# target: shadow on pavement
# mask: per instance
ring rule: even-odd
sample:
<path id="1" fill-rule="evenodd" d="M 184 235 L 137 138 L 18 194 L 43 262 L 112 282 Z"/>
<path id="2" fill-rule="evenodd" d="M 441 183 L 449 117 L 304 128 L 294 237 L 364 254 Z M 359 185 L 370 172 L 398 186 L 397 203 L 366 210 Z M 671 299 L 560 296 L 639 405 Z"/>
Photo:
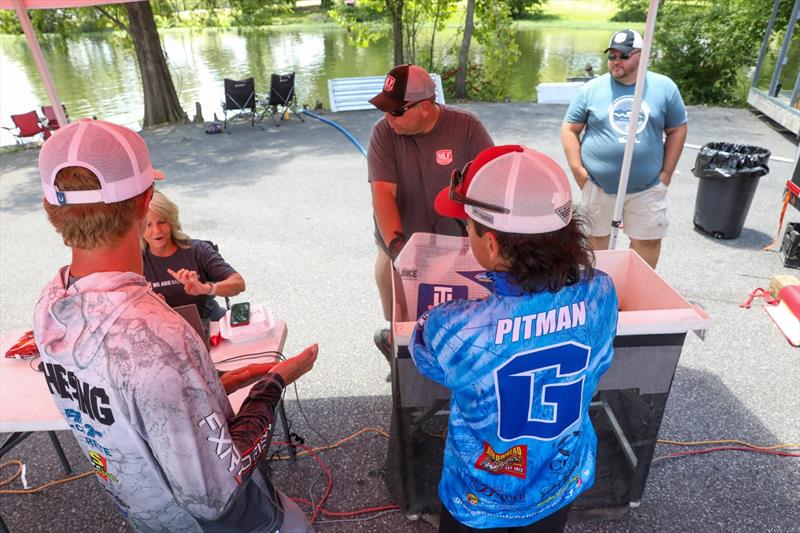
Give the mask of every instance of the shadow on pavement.
<path id="1" fill-rule="evenodd" d="M 615 532 L 684 531 L 788 531 L 797 526 L 800 472 L 796 459 L 740 452 L 724 452 L 660 460 L 665 455 L 693 448 L 659 445 L 641 505 L 619 521 L 571 520 L 567 531 Z M 679 367 L 659 438 L 686 441 L 736 438 L 768 447 L 777 441 L 735 397 L 720 379 L 709 372 Z M 88 532 L 121 531 L 128 527 L 92 476 L 49 489 L 40 495 L 0 495 L 0 513 L 11 531 L 83 530 Z M 387 438 L 369 431 L 318 455 L 332 472 L 333 489 L 324 507 L 334 511 L 349 511 L 392 504 L 383 480 Z M 322 399 L 301 399 L 299 408 L 292 389 L 287 390 L 287 410 L 291 428 L 308 446 L 317 447 L 334 443 L 367 426 L 387 431 L 392 399 L 387 396 L 345 397 Z M 275 484 L 291 496 L 318 502 L 325 490 L 329 479 L 314 459 L 306 456 L 293 465 L 287 461 L 273 461 L 270 466 Z M 353 516 L 350 521 L 329 522 L 335 518 L 320 516 L 317 530 L 334 532 L 426 532 L 435 530 L 436 516 L 408 517 L 399 511 L 364 520 L 375 515 Z M 27 480 L 33 487 L 64 476 L 45 433 L 37 433 L 12 451 L 6 459 L 17 458 L 28 464 Z M 77 473 L 89 469 L 70 433 L 59 431 L 59 437 Z M 18 480 L 3 488 L 21 488 Z"/>

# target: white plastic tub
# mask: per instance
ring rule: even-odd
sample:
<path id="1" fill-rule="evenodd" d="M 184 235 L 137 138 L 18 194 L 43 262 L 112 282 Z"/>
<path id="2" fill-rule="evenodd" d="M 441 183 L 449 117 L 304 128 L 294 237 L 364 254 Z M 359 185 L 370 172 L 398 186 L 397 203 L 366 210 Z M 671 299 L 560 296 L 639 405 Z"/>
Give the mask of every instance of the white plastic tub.
<path id="1" fill-rule="evenodd" d="M 227 310 L 225 316 L 219 321 L 220 333 L 223 338 L 229 340 L 235 344 L 240 344 L 266 338 L 275 324 L 271 311 L 263 306 L 258 304 L 252 304 L 250 310 L 250 323 L 242 326 L 231 327 L 230 322 L 231 311 Z"/>

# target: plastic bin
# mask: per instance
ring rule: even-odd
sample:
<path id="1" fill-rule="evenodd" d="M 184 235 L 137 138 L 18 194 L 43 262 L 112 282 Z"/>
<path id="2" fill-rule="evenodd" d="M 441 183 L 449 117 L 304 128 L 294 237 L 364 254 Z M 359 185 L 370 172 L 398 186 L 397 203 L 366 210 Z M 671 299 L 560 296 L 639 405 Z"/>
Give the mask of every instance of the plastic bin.
<path id="1" fill-rule="evenodd" d="M 589 412 L 598 436 L 596 481 L 594 485 L 577 499 L 572 514 L 618 519 L 641 500 L 649 473 L 663 416 L 686 335 L 690 331 L 707 329 L 712 321 L 704 311 L 689 302 L 655 272 L 632 250 L 596 251 L 596 266 L 611 276 L 618 294 L 620 310 L 613 363 L 600 382 Z M 393 281 L 394 310 L 392 364 L 393 409 L 384 481 L 395 502 L 409 512 L 436 512 L 440 507 L 436 490 L 441 473 L 444 439 L 448 419 L 449 391 L 418 373 L 408 350 L 416 318 L 431 302 L 431 287 L 452 289 L 451 294 L 457 298 L 461 287 L 462 297 L 479 298 L 488 294 L 478 275 L 483 271 L 470 252 L 467 238 L 417 233 L 409 240 L 395 262 L 396 275 Z"/>
<path id="2" fill-rule="evenodd" d="M 769 172 L 768 163 L 770 151 L 762 147 L 720 142 L 703 145 L 697 156 L 693 174 L 700 179 L 697 192 L 694 217 L 694 226 L 720 239 L 734 239 L 740 236 L 760 178 Z"/>

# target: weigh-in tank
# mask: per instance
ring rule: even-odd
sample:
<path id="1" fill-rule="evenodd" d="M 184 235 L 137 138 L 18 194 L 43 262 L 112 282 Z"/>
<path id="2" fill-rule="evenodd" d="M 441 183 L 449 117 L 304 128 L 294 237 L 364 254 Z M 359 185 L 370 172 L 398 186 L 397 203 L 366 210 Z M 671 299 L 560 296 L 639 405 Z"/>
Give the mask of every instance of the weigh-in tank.
<path id="1" fill-rule="evenodd" d="M 705 331 L 711 322 L 704 311 L 684 298 L 631 249 L 596 252 L 596 267 L 612 276 L 618 295 L 620 310 L 613 363 L 601 380 L 590 412 L 598 437 L 596 483 L 576 500 L 573 511 L 587 511 L 594 515 L 616 517 L 640 502 L 648 475 L 664 411 L 685 338 L 689 331 Z M 390 445 L 387 457 L 386 484 L 396 502 L 411 512 L 438 511 L 439 505 L 436 489 L 440 475 L 449 402 L 449 390 L 419 374 L 408 351 L 408 343 L 417 317 L 428 307 L 455 298 L 479 298 L 490 294 L 481 281 L 482 269 L 470 252 L 467 238 L 418 233 L 412 237 L 396 260 L 393 287 L 394 302 L 392 376 L 393 409 Z"/>

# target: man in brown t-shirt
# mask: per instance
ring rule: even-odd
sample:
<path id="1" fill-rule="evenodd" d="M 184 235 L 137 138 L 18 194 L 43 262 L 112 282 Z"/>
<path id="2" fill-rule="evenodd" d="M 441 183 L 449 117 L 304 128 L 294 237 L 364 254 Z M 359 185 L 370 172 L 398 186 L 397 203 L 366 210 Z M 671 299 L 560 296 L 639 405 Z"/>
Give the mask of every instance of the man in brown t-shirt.
<path id="1" fill-rule="evenodd" d="M 414 232 L 423 232 L 452 235 L 465 235 L 463 229 L 451 219 L 440 217 L 433 208 L 434 199 L 439 190 L 447 186 L 453 169 L 460 169 L 486 148 L 493 146 L 493 141 L 482 124 L 472 113 L 435 103 L 435 82 L 426 70 L 416 65 L 400 65 L 391 70 L 386 77 L 382 91 L 369 101 L 385 114 L 373 129 L 368 154 L 369 181 L 371 185 L 376 233 L 377 252 L 375 275 L 385 319 L 391 321 L 391 263 Z M 374 336 L 375 344 L 388 359 L 391 340 L 388 329 L 381 329 Z"/>

